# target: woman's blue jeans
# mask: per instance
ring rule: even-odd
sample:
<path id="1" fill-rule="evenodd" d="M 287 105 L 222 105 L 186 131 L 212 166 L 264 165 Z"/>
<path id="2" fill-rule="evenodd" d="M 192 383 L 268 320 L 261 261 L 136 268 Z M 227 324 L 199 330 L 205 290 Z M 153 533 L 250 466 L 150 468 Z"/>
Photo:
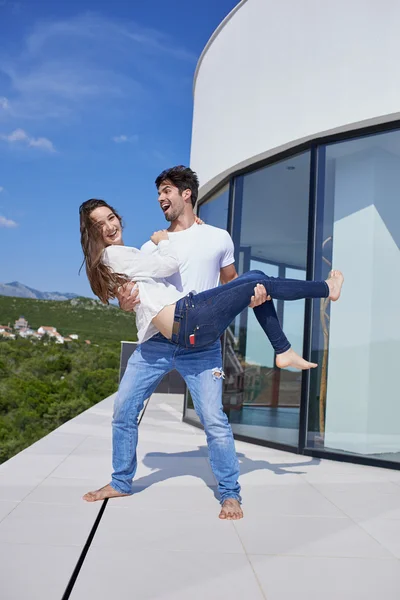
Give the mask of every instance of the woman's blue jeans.
<path id="1" fill-rule="evenodd" d="M 273 299 L 288 300 L 294 300 L 308 298 L 326 298 L 329 294 L 329 288 L 325 281 L 309 281 L 269 277 L 261 271 L 253 270 L 246 273 L 226 284 L 198 294 L 191 293 L 177 302 L 175 312 L 175 320 L 180 323 L 179 334 L 173 334 L 171 341 L 185 348 L 201 348 L 213 343 L 219 338 L 234 319 L 238 315 L 250 304 L 251 298 L 254 294 L 254 287 L 259 283 L 264 285 L 267 292 Z M 273 302 L 268 301 L 254 309 L 255 316 L 269 339 L 272 346 L 277 354 L 287 351 L 291 346 L 282 330 Z"/>

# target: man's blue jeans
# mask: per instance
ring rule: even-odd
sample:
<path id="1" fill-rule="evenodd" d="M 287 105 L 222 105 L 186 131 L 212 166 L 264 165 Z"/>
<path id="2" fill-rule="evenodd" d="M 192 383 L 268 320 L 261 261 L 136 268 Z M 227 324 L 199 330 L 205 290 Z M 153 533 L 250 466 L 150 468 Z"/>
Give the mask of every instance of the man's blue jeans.
<path id="1" fill-rule="evenodd" d="M 130 358 L 115 400 L 113 422 L 113 472 L 111 484 L 113 488 L 122 493 L 132 493 L 132 481 L 136 472 L 137 464 L 136 449 L 138 441 L 138 416 L 143 407 L 145 400 L 150 397 L 165 374 L 175 369 L 182 375 L 191 393 L 196 411 L 205 429 L 211 466 L 218 485 L 221 503 L 228 498 L 234 498 L 240 501 L 239 468 L 232 431 L 222 407 L 222 392 L 223 378 L 215 374 L 216 369 L 222 374 L 222 361 L 221 346 L 219 341 L 199 350 L 181 348 L 158 334 L 139 346 Z"/>

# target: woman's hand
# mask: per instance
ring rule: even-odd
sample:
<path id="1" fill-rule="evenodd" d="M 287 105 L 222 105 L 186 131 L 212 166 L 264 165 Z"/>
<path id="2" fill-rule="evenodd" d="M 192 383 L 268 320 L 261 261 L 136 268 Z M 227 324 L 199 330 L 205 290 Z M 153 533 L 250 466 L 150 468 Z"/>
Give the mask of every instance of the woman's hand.
<path id="1" fill-rule="evenodd" d="M 154 244 L 158 245 L 160 241 L 164 240 L 168 240 L 168 234 L 166 230 L 161 230 L 153 233 L 150 238 L 152 240 Z"/>
<path id="2" fill-rule="evenodd" d="M 199 225 L 205 224 L 203 223 L 205 222 L 201 219 L 199 218 L 201 217 L 196 216 L 195 219 L 195 223 Z"/>

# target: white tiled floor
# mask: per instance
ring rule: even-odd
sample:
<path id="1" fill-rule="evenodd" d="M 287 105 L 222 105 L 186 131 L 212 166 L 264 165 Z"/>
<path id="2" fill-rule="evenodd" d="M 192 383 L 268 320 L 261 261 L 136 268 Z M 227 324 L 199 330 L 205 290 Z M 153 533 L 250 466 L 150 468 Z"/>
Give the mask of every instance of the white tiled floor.
<path id="1" fill-rule="evenodd" d="M 80 498 L 86 491 L 97 483 L 97 478 L 84 480 L 78 466 L 75 475 L 77 479 L 53 476 L 79 449 L 88 436 L 98 436 L 98 426 L 99 414 L 104 423 L 101 432 L 109 440 L 112 397 L 93 409 L 93 420 L 89 411 L 79 416 L 0 466 L 0 600 L 56 600 L 61 599 L 101 506 L 84 503 Z M 109 456 L 104 456 L 104 473 L 109 474 Z M 92 430 L 89 424 L 93 421 Z"/>
<path id="2" fill-rule="evenodd" d="M 208 463 L 204 432 L 181 422 L 182 397 L 154 395 L 140 426 L 139 463 L 133 497 L 109 501 L 71 596 L 71 600 L 104 599 L 111 597 L 133 597 L 138 600 L 240 600 L 293 600 L 374 600 L 378 596 L 387 600 L 398 600 L 400 585 L 400 474 L 391 471 L 309 458 L 238 442 L 245 519 L 238 522 L 224 522 L 217 519 L 219 509 L 214 479 Z M 0 575 L 2 600 L 60 600 L 101 505 L 81 502 L 82 493 L 107 483 L 110 471 L 112 399 L 107 399 L 0 467 Z"/>
<path id="3" fill-rule="evenodd" d="M 142 550 L 138 547 L 134 552 L 127 552 L 124 547 L 109 549 L 105 546 L 97 546 L 92 549 L 90 559 L 85 562 L 85 567 L 71 596 L 72 600 L 87 599 L 131 598 L 141 600 L 261 600 L 265 599 L 248 557 L 244 554 L 205 552 L 180 552 L 156 550 Z"/>
<path id="4" fill-rule="evenodd" d="M 311 600 L 369 600 L 380 598 L 387 600 L 399 600 L 400 576 L 399 562 L 392 558 L 385 559 L 367 558 L 328 558 L 324 557 L 264 556 L 248 556 L 263 589 L 265 598 L 272 600 L 306 599 Z"/>
<path id="5" fill-rule="evenodd" d="M 0 574 L 1 588 L 0 597 L 4 600 L 61 600 L 63 594 L 77 560 L 77 548 L 70 546 L 54 546 L 38 544 L 4 544 L 0 542 Z"/>

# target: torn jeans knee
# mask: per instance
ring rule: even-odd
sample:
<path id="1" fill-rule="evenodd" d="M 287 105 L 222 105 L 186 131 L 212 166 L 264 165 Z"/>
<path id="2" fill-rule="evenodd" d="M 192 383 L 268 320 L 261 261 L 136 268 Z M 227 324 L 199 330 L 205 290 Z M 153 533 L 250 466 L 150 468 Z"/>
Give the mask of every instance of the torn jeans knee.
<path id="1" fill-rule="evenodd" d="M 212 369 L 212 372 L 213 380 L 225 379 L 225 374 L 222 368 L 222 367 L 220 368 L 216 368 Z"/>

